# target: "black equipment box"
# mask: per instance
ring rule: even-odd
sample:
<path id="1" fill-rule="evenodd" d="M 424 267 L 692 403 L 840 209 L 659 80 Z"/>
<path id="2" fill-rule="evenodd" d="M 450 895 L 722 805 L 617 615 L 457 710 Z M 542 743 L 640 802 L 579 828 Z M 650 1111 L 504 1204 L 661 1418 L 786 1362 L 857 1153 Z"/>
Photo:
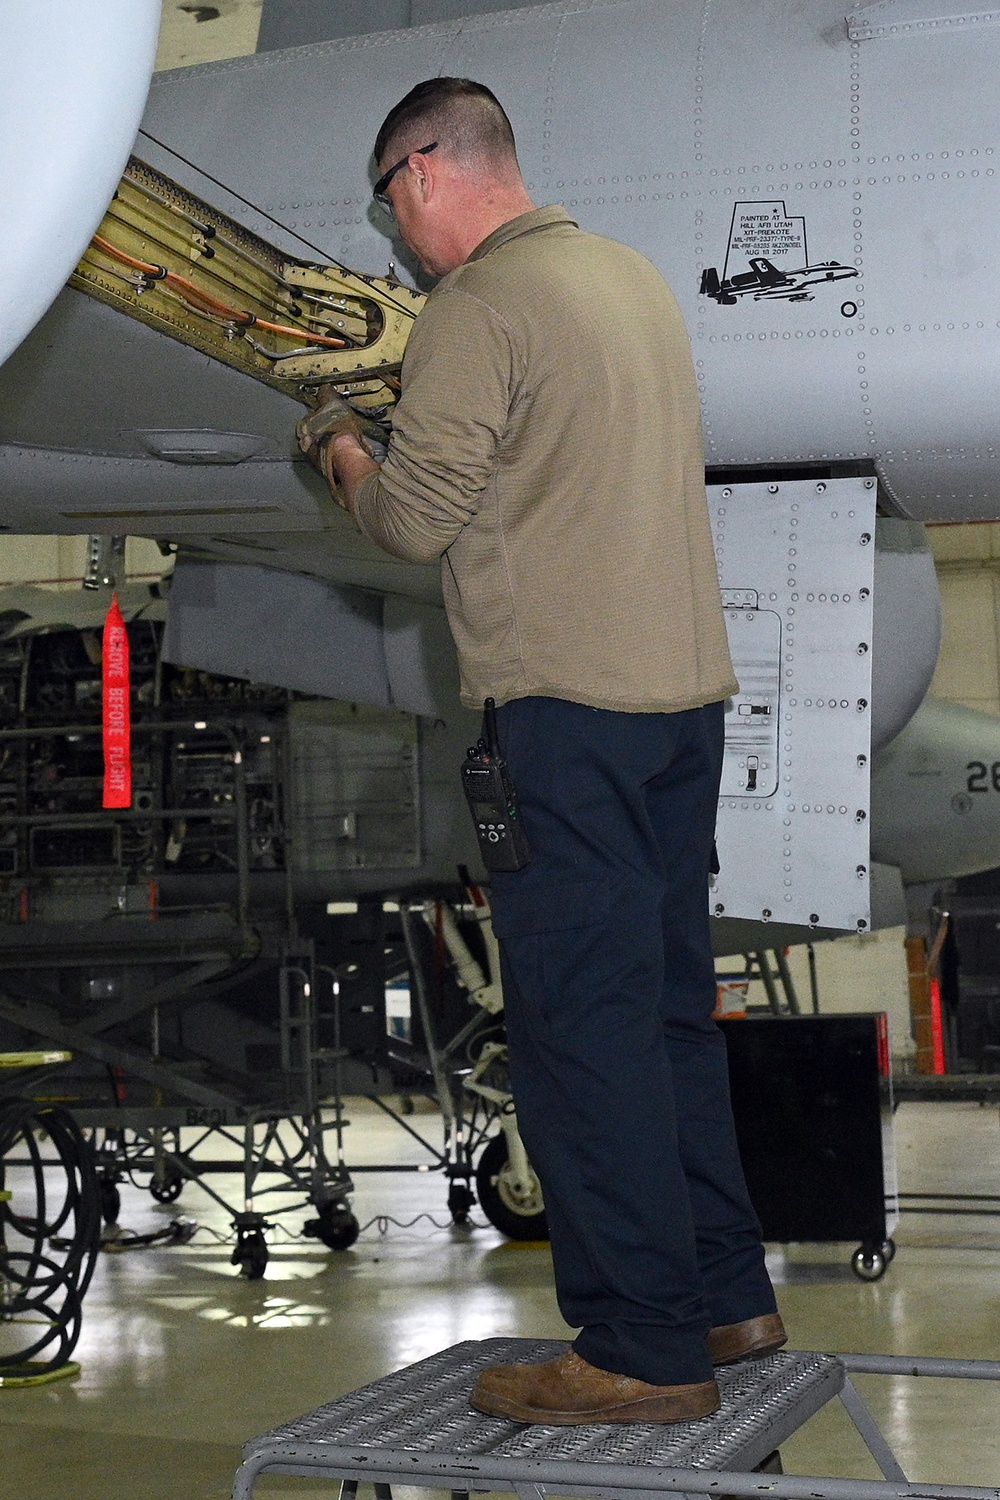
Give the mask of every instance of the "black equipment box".
<path id="1" fill-rule="evenodd" d="M 893 1254 L 886 1221 L 888 1167 L 891 1208 L 895 1208 L 894 1165 L 891 1148 L 891 1088 L 886 1017 L 875 1013 L 790 1017 L 753 1017 L 720 1022 L 727 1043 L 732 1098 L 740 1151 L 751 1199 L 761 1220 L 765 1241 L 862 1241 L 851 1265 L 862 1279 L 877 1279 Z"/>

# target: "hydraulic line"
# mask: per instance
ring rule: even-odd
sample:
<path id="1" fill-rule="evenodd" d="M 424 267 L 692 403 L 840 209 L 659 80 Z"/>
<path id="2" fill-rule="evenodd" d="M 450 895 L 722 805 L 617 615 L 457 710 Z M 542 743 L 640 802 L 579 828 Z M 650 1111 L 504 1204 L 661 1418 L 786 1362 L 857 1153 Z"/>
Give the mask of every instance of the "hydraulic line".
<path id="1" fill-rule="evenodd" d="M 238 193 L 231 185 L 225 183 L 145 129 L 140 127 L 139 134 L 177 160 L 196 171 L 207 180 L 286 233 L 290 234 L 316 253 L 322 255 L 324 251 L 312 241 L 271 214 L 260 205 Z M 345 278 L 362 287 L 378 283 L 380 279 L 354 272 L 340 262 L 333 262 L 333 268 Z M 400 311 L 409 314 L 410 310 L 402 300 L 395 303 Z M 396 282 L 397 289 L 402 292 L 406 289 Z"/>
<path id="2" fill-rule="evenodd" d="M 180 291 L 182 299 L 196 312 L 207 311 L 224 322 L 243 327 L 256 327 L 298 339 L 302 337 L 302 330 L 262 319 L 248 311 L 233 308 L 218 300 L 189 280 L 159 265 L 142 261 L 115 247 L 99 235 L 95 234 L 91 243 L 113 259 L 138 271 L 150 281 L 163 281 L 169 286 Z M 312 334 L 311 342 L 322 347 L 343 349 L 346 345 L 345 339 Z"/>

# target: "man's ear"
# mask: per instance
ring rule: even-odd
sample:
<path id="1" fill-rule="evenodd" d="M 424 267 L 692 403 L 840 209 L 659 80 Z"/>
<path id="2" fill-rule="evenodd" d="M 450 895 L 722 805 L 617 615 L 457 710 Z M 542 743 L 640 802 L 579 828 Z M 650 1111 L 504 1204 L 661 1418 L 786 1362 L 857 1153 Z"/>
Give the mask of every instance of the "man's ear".
<path id="1" fill-rule="evenodd" d="M 411 161 L 410 169 L 416 181 L 422 203 L 427 203 L 433 198 L 438 187 L 436 165 L 432 158 L 416 155 Z"/>

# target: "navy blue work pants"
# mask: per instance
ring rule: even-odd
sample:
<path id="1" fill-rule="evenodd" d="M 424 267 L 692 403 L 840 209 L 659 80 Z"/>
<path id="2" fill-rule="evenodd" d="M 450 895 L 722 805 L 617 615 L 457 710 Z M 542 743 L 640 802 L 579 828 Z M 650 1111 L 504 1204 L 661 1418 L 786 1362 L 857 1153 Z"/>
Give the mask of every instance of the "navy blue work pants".
<path id="1" fill-rule="evenodd" d="M 671 714 L 605 711 L 550 697 L 514 699 L 497 711 L 500 740 L 518 795 L 534 857 L 523 871 L 492 875 L 494 925 L 500 944 L 513 1091 L 521 1133 L 545 1195 L 560 1310 L 568 1324 L 581 1330 L 573 1347 L 594 1366 L 661 1385 L 710 1380 L 707 1329 L 775 1311 L 775 1299 L 764 1266 L 759 1223 L 747 1196 L 732 1121 L 724 1040 L 711 1018 L 716 994 L 707 889 L 723 746 L 723 703 Z"/>

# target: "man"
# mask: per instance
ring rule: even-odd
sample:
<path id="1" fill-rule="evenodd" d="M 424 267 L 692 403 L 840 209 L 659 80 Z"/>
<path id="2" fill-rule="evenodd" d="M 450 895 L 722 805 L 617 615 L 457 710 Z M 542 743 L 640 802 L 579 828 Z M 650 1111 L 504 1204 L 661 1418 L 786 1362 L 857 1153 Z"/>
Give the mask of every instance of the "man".
<path id="1" fill-rule="evenodd" d="M 544 1364 L 497 1367 L 481 1374 L 471 1400 L 482 1411 L 536 1423 L 688 1420 L 718 1408 L 713 1365 L 778 1348 L 785 1340 L 740 1168 L 730 1110 L 724 1043 L 711 1019 L 716 987 L 709 938 L 708 883 L 722 752 L 724 699 L 737 688 L 728 654 L 704 492 L 702 440 L 692 358 L 679 310 L 658 272 L 632 249 L 582 232 L 560 207 L 534 208 L 520 175 L 510 123 L 492 92 L 468 80 L 440 78 L 420 83 L 390 113 L 376 137 L 376 194 L 426 271 L 443 278 L 419 315 L 407 348 L 390 446 L 380 467 L 336 405 L 300 423 L 300 440 L 363 533 L 399 558 L 441 561 L 445 598 L 468 707 L 495 697 L 500 736 L 533 853 L 526 869 L 492 877 L 494 927 L 501 941 L 505 1010 L 518 1121 L 545 1194 L 560 1309 L 580 1333 L 568 1353 Z"/>

